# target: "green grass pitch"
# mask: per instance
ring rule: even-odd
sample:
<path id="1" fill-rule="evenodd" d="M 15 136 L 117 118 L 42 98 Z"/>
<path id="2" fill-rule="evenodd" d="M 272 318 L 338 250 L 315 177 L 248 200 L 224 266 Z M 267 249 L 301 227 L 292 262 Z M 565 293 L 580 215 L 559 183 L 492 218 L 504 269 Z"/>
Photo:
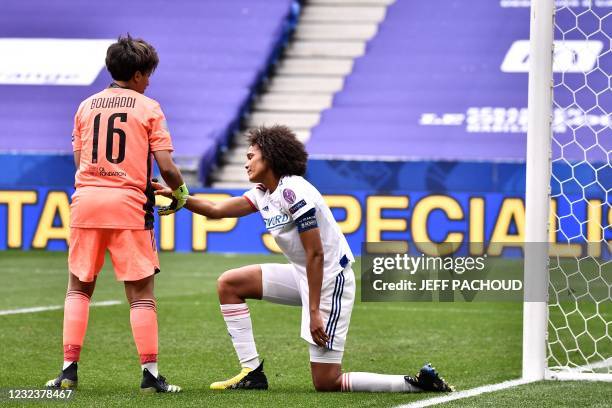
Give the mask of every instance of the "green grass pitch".
<path id="1" fill-rule="evenodd" d="M 129 310 L 121 284 L 115 281 L 108 259 L 99 280 L 93 301 L 122 300 L 120 305 L 92 308 L 79 371 L 79 388 L 74 399 L 65 406 L 91 407 L 172 406 L 215 407 L 323 406 L 338 407 L 394 406 L 438 395 L 423 394 L 316 393 L 311 385 L 307 345 L 299 336 L 300 309 L 257 301 L 249 302 L 259 354 L 264 358 L 270 389 L 266 392 L 210 391 L 209 383 L 237 374 L 239 367 L 221 316 L 215 291 L 216 279 L 224 270 L 246 264 L 285 261 L 281 256 L 264 256 L 163 253 L 161 257 L 162 271 L 156 281 L 160 335 L 160 371 L 171 381 L 182 386 L 185 392 L 177 395 L 141 395 L 138 390 L 140 378 L 139 364 L 129 325 Z M 358 290 L 343 363 L 345 370 L 401 374 L 413 374 L 425 361 L 431 361 L 458 391 L 520 377 L 522 304 L 516 303 L 361 303 Z M 0 316 L 0 388 L 39 388 L 58 373 L 62 358 L 62 309 L 43 312 Z M 63 304 L 66 285 L 66 253 L 0 251 L 0 310 Z M 452 402 L 446 406 L 516 406 L 529 407 L 612 406 L 612 383 L 544 382 Z M 1 405 L 25 406 L 24 402 L 2 400 Z M 55 402 L 32 402 L 33 406 L 60 406 Z M 353 267 L 358 275 L 360 268 L 358 263 Z"/>

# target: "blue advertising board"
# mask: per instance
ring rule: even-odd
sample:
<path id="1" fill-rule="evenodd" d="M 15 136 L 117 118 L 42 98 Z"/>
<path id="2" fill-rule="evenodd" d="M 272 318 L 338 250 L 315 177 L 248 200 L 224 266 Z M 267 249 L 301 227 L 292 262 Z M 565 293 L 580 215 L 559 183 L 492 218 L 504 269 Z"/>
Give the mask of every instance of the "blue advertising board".
<path id="1" fill-rule="evenodd" d="M 392 241 L 486 243 L 493 242 L 516 246 L 525 240 L 525 209 L 523 196 L 497 193 L 449 193 L 441 194 L 395 191 L 384 195 L 363 191 L 338 191 L 324 196 L 355 254 L 359 254 L 363 242 Z M 0 249 L 23 249 L 66 250 L 69 236 L 70 202 L 71 189 L 53 189 L 38 187 L 19 190 L 0 190 Z M 274 253 L 279 251 L 258 213 L 238 219 L 213 220 L 182 210 L 173 215 L 156 219 L 155 232 L 159 248 L 164 251 L 189 251 L 235 253 Z M 602 249 L 612 244 L 612 230 L 605 227 L 612 223 L 612 208 L 604 195 L 586 196 L 587 200 L 581 200 L 582 196 L 575 195 L 563 198 L 553 198 L 551 202 L 551 228 L 558 231 L 550 235 L 550 242 L 600 242 Z M 195 190 L 192 194 L 211 200 L 219 200 L 244 193 L 237 190 Z"/>

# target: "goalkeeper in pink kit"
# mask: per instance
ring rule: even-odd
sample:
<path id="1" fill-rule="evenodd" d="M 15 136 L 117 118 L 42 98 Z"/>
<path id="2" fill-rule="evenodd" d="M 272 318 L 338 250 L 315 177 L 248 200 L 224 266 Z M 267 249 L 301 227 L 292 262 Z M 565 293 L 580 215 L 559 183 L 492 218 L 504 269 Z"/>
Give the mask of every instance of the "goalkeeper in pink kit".
<path id="1" fill-rule="evenodd" d="M 182 206 L 188 191 L 171 155 L 173 148 L 165 117 L 158 103 L 143 94 L 149 83 L 149 78 L 157 66 L 159 60 L 155 49 L 143 40 L 133 39 L 128 35 L 108 47 L 106 65 L 113 79 L 109 87 L 84 100 L 80 105 L 74 119 L 73 142 L 74 158 L 77 169 L 71 207 L 69 258 L 69 278 L 64 310 L 63 337 L 64 363 L 59 376 L 45 383 L 48 388 L 77 388 L 77 368 L 88 324 L 90 299 L 94 291 L 97 277 L 103 265 L 106 251 L 110 252 L 116 279 L 124 282 L 126 296 L 130 305 L 130 322 L 142 369 L 141 390 L 145 392 L 179 392 L 182 388 L 168 383 L 157 371 L 158 335 L 156 302 L 153 290 L 155 274 L 160 271 L 153 229 L 153 213 L 154 195 L 151 183 L 152 157 L 156 160 L 163 178 L 173 189 L 174 205 L 167 212 L 174 212 Z"/>

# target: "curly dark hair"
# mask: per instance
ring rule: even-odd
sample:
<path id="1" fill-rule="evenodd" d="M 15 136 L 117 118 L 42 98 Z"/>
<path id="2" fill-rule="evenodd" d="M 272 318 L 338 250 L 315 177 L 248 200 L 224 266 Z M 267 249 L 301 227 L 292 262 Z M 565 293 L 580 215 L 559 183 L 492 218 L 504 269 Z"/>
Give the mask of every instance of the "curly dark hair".
<path id="1" fill-rule="evenodd" d="M 299 141 L 293 131 L 286 126 L 280 125 L 276 125 L 269 127 L 259 127 L 250 130 L 247 134 L 249 145 L 256 145 L 260 148 L 263 158 L 271 167 L 275 175 L 278 177 L 289 175 L 294 175 L 303 176 L 306 171 L 308 155 L 306 151 L 303 143 Z"/>
<path id="2" fill-rule="evenodd" d="M 125 81 L 129 81 L 138 70 L 143 74 L 151 74 L 156 68 L 159 62 L 159 58 L 154 47 L 145 41 L 139 38 L 134 39 L 128 33 L 126 37 L 120 36 L 115 44 L 110 45 L 107 51 L 105 62 L 108 70 L 114 80 Z"/>

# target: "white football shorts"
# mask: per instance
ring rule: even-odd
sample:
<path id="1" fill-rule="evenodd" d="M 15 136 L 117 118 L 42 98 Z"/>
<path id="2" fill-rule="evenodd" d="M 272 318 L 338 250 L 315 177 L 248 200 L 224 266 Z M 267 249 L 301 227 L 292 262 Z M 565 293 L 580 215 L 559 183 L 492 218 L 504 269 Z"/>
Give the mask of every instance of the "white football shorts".
<path id="1" fill-rule="evenodd" d="M 261 264 L 262 276 L 263 299 L 273 303 L 298 306 L 302 306 L 301 337 L 310 344 L 310 361 L 325 363 L 341 363 L 345 343 L 355 296 L 355 277 L 350 264 L 339 273 L 336 278 L 324 283 L 321 292 L 320 309 L 321 315 L 329 341 L 325 348 L 317 346 L 310 334 L 309 290 L 307 280 L 301 277 L 291 264 Z"/>

